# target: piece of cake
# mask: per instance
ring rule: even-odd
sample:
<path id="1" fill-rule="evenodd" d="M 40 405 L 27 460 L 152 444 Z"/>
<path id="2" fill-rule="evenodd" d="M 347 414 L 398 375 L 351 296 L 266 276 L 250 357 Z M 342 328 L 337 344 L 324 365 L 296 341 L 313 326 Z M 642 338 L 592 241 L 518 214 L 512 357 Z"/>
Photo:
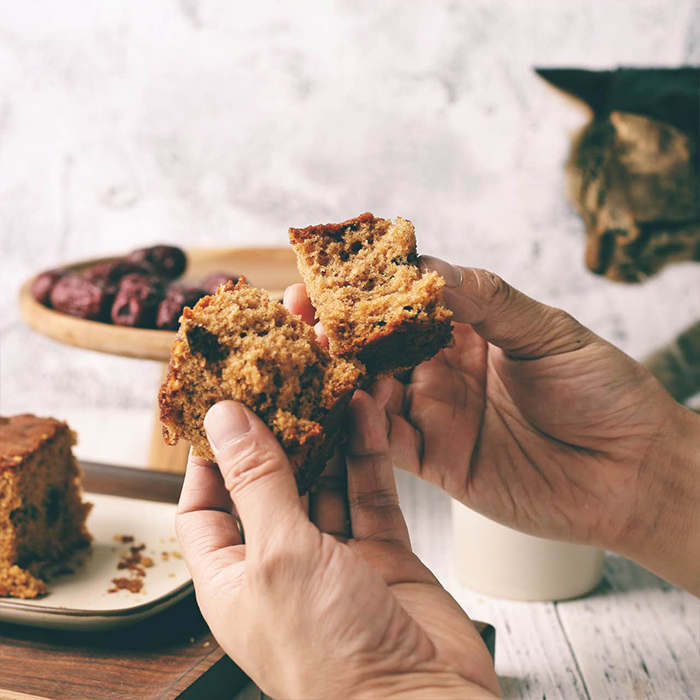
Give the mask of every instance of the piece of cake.
<path id="1" fill-rule="evenodd" d="M 46 568 L 63 560 L 79 548 L 89 545 L 90 539 L 85 523 L 92 504 L 83 503 L 79 470 L 71 449 L 75 441 L 75 435 L 66 424 L 54 419 L 24 414 L 6 418 L 0 416 L 0 596 L 33 598 L 45 592 L 46 588 L 42 575 Z"/>
<path id="2" fill-rule="evenodd" d="M 445 281 L 434 271 L 422 275 L 418 265 L 414 227 L 410 221 L 399 218 L 394 222 L 367 213 L 339 224 L 316 225 L 301 229 L 290 228 L 289 235 L 297 257 L 298 268 L 306 284 L 307 291 L 328 338 L 331 352 L 336 357 L 356 357 L 366 368 L 369 375 L 378 376 L 413 367 L 433 356 L 450 343 L 452 336 L 451 313 L 443 304 L 442 289 Z"/>
<path id="3" fill-rule="evenodd" d="M 206 413 L 217 402 L 229 399 L 243 403 L 265 421 L 285 450 L 294 469 L 300 493 L 304 493 L 320 473 L 341 438 L 345 411 L 363 371 L 357 361 L 332 358 L 317 342 L 313 329 L 263 291 L 246 284 L 243 278 L 236 284 L 227 281 L 214 295 L 201 298 L 193 308 L 185 307 L 172 351 L 168 374 L 159 392 L 160 413 L 165 441 L 174 445 L 180 437 L 190 442 L 196 455 L 214 459 L 203 426 Z"/>

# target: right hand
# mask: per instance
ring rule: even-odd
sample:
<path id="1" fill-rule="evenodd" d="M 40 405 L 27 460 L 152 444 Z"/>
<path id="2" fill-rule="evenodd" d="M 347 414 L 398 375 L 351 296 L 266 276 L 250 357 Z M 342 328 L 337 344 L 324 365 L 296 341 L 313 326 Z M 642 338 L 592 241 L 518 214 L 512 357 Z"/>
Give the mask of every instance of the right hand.
<path id="1" fill-rule="evenodd" d="M 538 536 L 599 546 L 625 554 L 695 592 L 700 592 L 700 568 L 694 555 L 696 532 L 694 517 L 700 497 L 697 491 L 699 419 L 674 401 L 648 370 L 559 310 L 534 301 L 488 271 L 453 266 L 438 259 L 423 257 L 423 267 L 437 270 L 446 279 L 445 302 L 453 312 L 455 345 L 414 369 L 407 377 L 386 379 L 371 390 L 379 408 L 383 407 L 394 465 L 441 486 L 453 497 L 498 522 Z M 289 309 L 310 321 L 314 315 L 302 284 L 293 286 L 284 297 Z"/>

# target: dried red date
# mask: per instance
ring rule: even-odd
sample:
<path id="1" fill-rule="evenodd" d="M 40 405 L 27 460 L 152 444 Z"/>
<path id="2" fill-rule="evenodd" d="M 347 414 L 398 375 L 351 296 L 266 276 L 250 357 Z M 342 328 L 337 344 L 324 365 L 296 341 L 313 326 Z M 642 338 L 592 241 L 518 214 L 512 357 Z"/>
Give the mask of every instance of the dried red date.
<path id="1" fill-rule="evenodd" d="M 207 294 L 205 290 L 199 287 L 183 285 L 184 284 L 173 283 L 168 287 L 165 299 L 159 304 L 156 320 L 156 328 L 163 330 L 177 330 L 179 323 L 179 319 L 183 311 L 186 306 L 194 306 L 199 299 Z"/>
<path id="2" fill-rule="evenodd" d="M 203 281 L 201 285 L 204 290 L 209 294 L 214 294 L 220 286 L 229 281 L 236 283 L 240 279 L 238 275 L 225 272 L 214 272 L 207 276 Z"/>
<path id="3" fill-rule="evenodd" d="M 130 261 L 124 258 L 120 258 L 115 260 L 98 263 L 93 264 L 84 271 L 85 276 L 91 281 L 101 286 L 106 290 L 108 294 L 115 295 L 122 279 L 129 274 L 154 275 L 153 267 L 145 262 L 138 262 Z"/>
<path id="4" fill-rule="evenodd" d="M 150 328 L 154 327 L 158 307 L 163 298 L 163 286 L 158 277 L 135 274 L 130 274 L 122 278 L 111 311 L 111 319 L 116 325 L 120 325 L 145 328 Z"/>
<path id="5" fill-rule="evenodd" d="M 31 289 L 32 296 L 43 305 L 50 306 L 50 294 L 57 281 L 67 273 L 63 270 L 57 269 L 44 272 L 36 276 L 32 282 Z"/>
<path id="6" fill-rule="evenodd" d="M 67 314 L 89 320 L 102 320 L 106 317 L 109 306 L 109 298 L 102 287 L 77 274 L 67 274 L 59 279 L 54 285 L 50 293 L 50 304 L 57 310 Z"/>
<path id="7" fill-rule="evenodd" d="M 161 278 L 155 275 L 139 273 L 131 273 L 126 275 L 121 279 L 118 290 L 134 288 L 143 288 L 150 289 L 160 294 L 162 299 L 165 293 L 163 282 Z"/>
<path id="8" fill-rule="evenodd" d="M 165 245 L 158 245 L 133 251 L 127 258 L 128 261 L 138 263 L 145 263 L 151 266 L 156 273 L 168 279 L 175 279 L 181 275 L 186 270 L 187 260 L 184 251 L 178 247 Z"/>

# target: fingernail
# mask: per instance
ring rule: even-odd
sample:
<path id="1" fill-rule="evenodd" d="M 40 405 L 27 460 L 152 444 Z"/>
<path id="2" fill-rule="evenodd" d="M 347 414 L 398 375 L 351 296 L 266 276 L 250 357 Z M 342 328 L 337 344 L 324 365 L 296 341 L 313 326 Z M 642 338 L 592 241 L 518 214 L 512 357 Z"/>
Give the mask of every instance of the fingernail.
<path id="1" fill-rule="evenodd" d="M 249 432 L 251 427 L 245 411 L 241 405 L 232 401 L 224 401 L 216 404 L 208 411 L 204 421 L 204 426 L 209 440 L 214 451 L 219 451 L 232 442 Z"/>
<path id="2" fill-rule="evenodd" d="M 443 260 L 429 255 L 425 255 L 419 257 L 419 265 L 421 270 L 426 271 L 434 271 L 444 278 L 446 287 L 451 288 L 457 288 L 461 286 L 463 281 L 463 272 L 461 268 Z"/>
<path id="3" fill-rule="evenodd" d="M 328 342 L 328 339 L 322 324 L 319 320 L 314 326 L 314 330 L 316 334 L 318 342 L 322 345 L 327 346 Z"/>

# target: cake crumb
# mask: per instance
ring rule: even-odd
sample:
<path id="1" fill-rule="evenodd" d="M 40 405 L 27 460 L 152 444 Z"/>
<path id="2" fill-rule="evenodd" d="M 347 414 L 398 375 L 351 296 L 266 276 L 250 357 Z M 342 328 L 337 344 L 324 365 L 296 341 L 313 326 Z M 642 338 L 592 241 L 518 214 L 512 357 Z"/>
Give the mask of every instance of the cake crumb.
<path id="1" fill-rule="evenodd" d="M 182 559 L 182 556 L 180 552 L 178 551 L 172 551 L 172 556 L 178 559 Z"/>
<path id="2" fill-rule="evenodd" d="M 120 590 L 128 590 L 133 593 L 137 593 L 142 589 L 143 581 L 138 578 L 133 579 L 122 577 L 112 579 L 113 587 L 106 592 L 110 593 L 114 593 Z"/>
<path id="3" fill-rule="evenodd" d="M 123 535 L 115 534 L 113 538 L 115 542 L 123 544 L 128 544 L 134 541 L 134 535 Z"/>
<path id="4" fill-rule="evenodd" d="M 145 594 L 146 590 L 142 590 L 143 584 L 143 578 L 146 574 L 145 569 L 154 566 L 154 560 L 150 557 L 145 557 L 141 554 L 146 548 L 146 544 L 142 543 L 130 547 L 128 552 L 122 552 L 120 561 L 117 564 L 117 569 L 129 571 L 132 575 L 131 578 L 120 578 L 111 580 L 115 584 L 115 588 L 108 589 L 108 593 L 113 593 L 119 590 L 127 589 L 134 593 L 140 592 Z"/>
<path id="5" fill-rule="evenodd" d="M 165 551 L 164 550 L 161 554 L 162 560 L 164 561 L 168 561 L 170 556 L 169 552 Z"/>
<path id="6" fill-rule="evenodd" d="M 206 648 L 210 646 L 210 642 L 208 641 L 204 643 L 203 646 L 204 647 Z"/>

